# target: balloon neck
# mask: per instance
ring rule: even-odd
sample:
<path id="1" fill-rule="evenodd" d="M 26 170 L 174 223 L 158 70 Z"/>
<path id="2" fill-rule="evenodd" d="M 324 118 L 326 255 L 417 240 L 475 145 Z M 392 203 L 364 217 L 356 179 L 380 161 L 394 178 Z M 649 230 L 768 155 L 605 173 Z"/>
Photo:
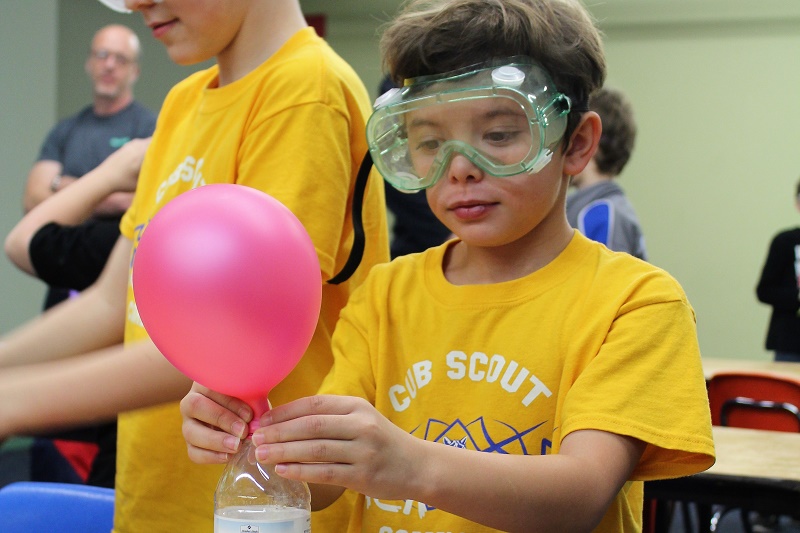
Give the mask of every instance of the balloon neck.
<path id="1" fill-rule="evenodd" d="M 263 414 L 264 414 L 270 410 L 270 404 L 267 396 L 251 400 L 247 402 L 253 410 L 253 417 L 249 424 L 249 432 L 248 437 L 252 436 L 253 432 L 261 427 L 260 420 Z"/>

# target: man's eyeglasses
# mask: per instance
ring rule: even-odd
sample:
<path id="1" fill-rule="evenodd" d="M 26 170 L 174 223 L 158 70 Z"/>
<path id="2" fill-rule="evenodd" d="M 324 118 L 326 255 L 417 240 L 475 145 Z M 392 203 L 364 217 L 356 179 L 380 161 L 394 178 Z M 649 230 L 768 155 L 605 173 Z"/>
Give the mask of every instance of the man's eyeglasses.
<path id="1" fill-rule="evenodd" d="M 119 65 L 124 67 L 129 65 L 134 62 L 135 62 L 135 58 L 130 58 L 122 54 L 113 52 L 106 50 L 101 49 L 101 50 L 92 50 L 90 56 L 94 59 L 101 62 L 105 62 L 108 58 L 113 58 L 114 62 Z"/>

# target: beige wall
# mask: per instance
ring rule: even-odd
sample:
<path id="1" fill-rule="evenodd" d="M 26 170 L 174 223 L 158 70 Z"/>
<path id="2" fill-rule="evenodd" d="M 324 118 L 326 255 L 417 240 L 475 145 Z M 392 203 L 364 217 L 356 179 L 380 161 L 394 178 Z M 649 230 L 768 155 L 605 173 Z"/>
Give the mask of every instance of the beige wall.
<path id="1" fill-rule="evenodd" d="M 57 11 L 57 0 L 34 0 L 30 2 L 10 0 L 0 3 L 0 71 L 4 72 L 0 79 L 0 158 L 3 162 L 0 183 L 0 236 L 4 238 L 22 214 L 21 202 L 25 178 L 47 128 L 56 115 Z M 40 283 L 22 274 L 0 252 L 0 334 L 34 315 L 41 306 L 44 292 Z"/>
<path id="2" fill-rule="evenodd" d="M 619 182 L 629 194 L 641 218 L 652 262 L 669 270 L 683 285 L 696 311 L 703 355 L 754 358 L 770 357 L 762 347 L 770 308 L 757 302 L 754 291 L 771 236 L 780 228 L 799 225 L 800 216 L 794 208 L 794 187 L 800 177 L 800 152 L 797 148 L 797 125 L 800 113 L 800 2 L 746 2 L 705 0 L 701 2 L 615 2 L 627 6 L 598 13 L 605 29 L 610 83 L 628 92 L 636 109 L 640 132 L 634 157 Z M 658 13 L 642 8 L 644 4 L 662 6 Z M 663 8 L 666 3 L 685 10 Z"/>
<path id="3" fill-rule="evenodd" d="M 590 5 L 606 35 L 610 84 L 626 90 L 636 107 L 640 130 L 635 156 L 619 181 L 629 194 L 642 219 L 652 262 L 670 271 L 685 288 L 696 311 L 703 355 L 751 358 L 768 358 L 762 344 L 769 310 L 755 300 L 754 288 L 771 234 L 800 221 L 792 203 L 793 187 L 800 175 L 800 153 L 796 146 L 796 125 L 800 120 L 800 3 L 795 0 L 591 0 Z M 6 175 L 0 182 L 0 232 L 4 235 L 17 219 L 23 179 L 50 124 L 85 104 L 88 89 L 81 68 L 90 33 L 105 23 L 123 21 L 139 32 L 144 48 L 143 75 L 136 92 L 141 100 L 156 110 L 169 87 L 193 69 L 172 66 L 159 43 L 153 42 L 139 16 L 113 15 L 94 0 L 17 0 L 0 2 L 0 60 L 7 74 L 0 84 L 3 113 L 0 127 Z M 400 3 L 395 0 L 305 0 L 305 12 L 327 14 L 328 40 L 358 71 L 373 97 L 381 75 L 376 32 Z M 0 333 L 37 314 L 42 292 L 38 283 L 16 272 L 3 257 L 0 261 Z"/>

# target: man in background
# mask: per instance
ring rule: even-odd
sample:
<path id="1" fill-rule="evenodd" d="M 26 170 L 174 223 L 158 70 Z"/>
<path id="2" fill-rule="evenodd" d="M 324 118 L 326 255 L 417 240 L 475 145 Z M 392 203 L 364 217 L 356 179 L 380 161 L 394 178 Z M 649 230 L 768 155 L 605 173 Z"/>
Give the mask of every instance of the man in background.
<path id="1" fill-rule="evenodd" d="M 41 148 L 40 153 L 28 176 L 23 203 L 26 212 L 96 167 L 112 153 L 131 139 L 151 137 L 155 126 L 156 115 L 134 100 L 133 87 L 139 76 L 140 43 L 136 34 L 124 25 L 110 25 L 100 29 L 94 36 L 85 65 L 92 87 L 92 104 L 60 122 L 50 131 Z M 120 192 L 111 196 L 95 209 L 95 217 L 119 219 L 130 204 L 132 193 Z M 49 308 L 69 296 L 69 288 L 50 287 L 44 307 Z"/>
<path id="2" fill-rule="evenodd" d="M 635 212 L 620 186 L 614 181 L 626 165 L 633 150 L 637 130 L 631 105 L 623 93 L 615 89 L 603 88 L 590 97 L 589 108 L 599 114 L 602 122 L 602 134 L 596 154 L 583 171 L 572 178 L 571 185 L 577 190 L 567 198 L 566 209 L 569 223 L 587 237 L 602 243 L 612 250 L 626 252 L 641 259 L 647 260 L 643 234 Z"/>

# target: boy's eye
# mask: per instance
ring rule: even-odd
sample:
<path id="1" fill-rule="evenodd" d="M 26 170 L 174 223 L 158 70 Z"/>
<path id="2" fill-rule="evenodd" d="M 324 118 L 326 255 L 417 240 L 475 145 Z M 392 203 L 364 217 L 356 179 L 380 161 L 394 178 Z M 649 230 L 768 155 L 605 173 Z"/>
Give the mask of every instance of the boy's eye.
<path id="1" fill-rule="evenodd" d="M 428 152 L 436 152 L 442 144 L 440 140 L 436 139 L 428 139 L 426 140 L 422 140 L 416 144 L 418 150 Z"/>
<path id="2" fill-rule="evenodd" d="M 503 144 L 512 142 L 519 137 L 520 132 L 515 130 L 505 130 L 501 131 L 495 131 L 489 132 L 484 135 L 485 140 L 491 143 L 496 144 Z"/>

